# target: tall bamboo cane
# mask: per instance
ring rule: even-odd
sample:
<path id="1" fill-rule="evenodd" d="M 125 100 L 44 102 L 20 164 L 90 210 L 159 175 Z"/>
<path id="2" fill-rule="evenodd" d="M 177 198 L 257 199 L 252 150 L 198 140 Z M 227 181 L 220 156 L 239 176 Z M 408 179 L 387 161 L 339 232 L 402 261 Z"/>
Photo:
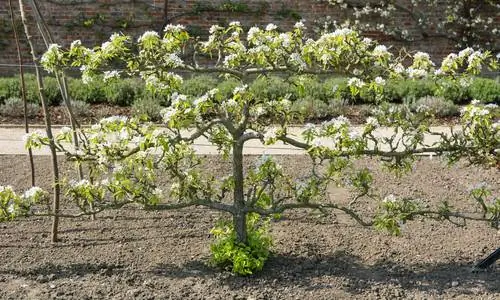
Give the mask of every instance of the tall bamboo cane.
<path id="1" fill-rule="evenodd" d="M 49 140 L 49 146 L 52 160 L 53 176 L 53 192 L 52 215 L 53 213 L 52 222 L 52 226 L 51 239 L 53 243 L 58 241 L 59 210 L 60 202 L 60 192 L 59 172 L 56 149 L 52 129 L 50 114 L 48 110 L 48 106 L 44 94 L 44 89 L 43 80 L 38 63 L 38 60 L 35 49 L 29 29 L 28 22 L 26 15 L 23 1 L 19 0 L 19 7 L 26 37 L 31 51 L 35 69 L 40 99 L 44 116 L 45 128 L 47 136 Z"/>
<path id="2" fill-rule="evenodd" d="M 29 132 L 29 128 L 27 112 L 27 106 L 26 91 L 24 74 L 23 61 L 22 54 L 21 53 L 19 39 L 15 22 L 14 14 L 12 6 L 12 0 L 9 0 L 8 5 L 9 3 L 9 12 L 12 26 L 13 30 L 14 38 L 16 45 L 19 67 L 21 90 L 21 97 L 23 102 L 24 124 L 25 133 L 28 134 Z M 33 155 L 31 148 L 28 148 L 28 154 L 30 167 L 31 177 L 31 185 L 35 187 L 35 169 Z"/>

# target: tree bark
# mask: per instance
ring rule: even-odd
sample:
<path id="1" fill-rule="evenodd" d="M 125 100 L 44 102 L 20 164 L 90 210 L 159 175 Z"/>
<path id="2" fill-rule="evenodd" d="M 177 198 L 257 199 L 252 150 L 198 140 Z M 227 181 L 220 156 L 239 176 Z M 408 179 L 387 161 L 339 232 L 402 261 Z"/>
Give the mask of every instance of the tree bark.
<path id="1" fill-rule="evenodd" d="M 234 200 L 234 204 L 235 212 L 233 215 L 233 222 L 237 237 L 237 242 L 247 244 L 247 231 L 246 220 L 247 214 L 244 209 L 245 208 L 244 189 L 243 164 L 243 143 L 239 141 L 235 137 L 235 141 L 233 147 L 233 168 L 234 190 L 233 196 Z"/>
<path id="2" fill-rule="evenodd" d="M 43 110 L 46 133 L 49 140 L 49 146 L 52 160 L 53 176 L 53 197 L 52 209 L 53 217 L 51 238 L 52 242 L 57 242 L 58 240 L 59 213 L 60 197 L 60 190 L 59 173 L 56 149 L 51 124 L 51 120 L 44 94 L 44 89 L 43 80 L 38 63 L 38 60 L 32 38 L 30 34 L 23 1 L 19 0 L 19 7 L 26 37 L 31 51 L 34 64 L 38 87 L 39 91 L 39 95 Z"/>

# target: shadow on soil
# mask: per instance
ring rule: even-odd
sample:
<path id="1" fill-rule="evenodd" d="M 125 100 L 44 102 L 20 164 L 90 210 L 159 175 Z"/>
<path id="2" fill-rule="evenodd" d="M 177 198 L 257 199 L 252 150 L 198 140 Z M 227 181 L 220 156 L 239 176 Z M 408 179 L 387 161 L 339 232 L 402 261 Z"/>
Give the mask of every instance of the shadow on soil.
<path id="1" fill-rule="evenodd" d="M 391 284 L 404 290 L 432 291 L 440 293 L 452 288 L 460 289 L 463 294 L 474 294 L 470 289 L 480 287 L 491 292 L 500 292 L 500 273 L 494 269 L 488 272 L 476 273 L 471 272 L 472 265 L 460 263 L 447 263 L 403 265 L 392 261 L 386 261 L 378 262 L 373 265 L 366 265 L 357 257 L 342 251 L 337 251 L 330 256 L 310 257 L 301 257 L 289 255 L 276 255 L 269 260 L 261 273 L 247 277 L 236 277 L 226 271 L 222 271 L 212 268 L 202 261 L 193 261 L 180 266 L 165 264 L 159 265 L 151 272 L 156 275 L 176 278 L 193 277 L 207 278 L 212 277 L 217 277 L 234 290 L 251 287 L 258 289 L 264 284 L 276 288 L 291 288 L 302 287 L 308 290 L 332 288 L 328 283 L 328 277 L 336 277 L 343 278 L 343 289 L 349 293 L 358 294 L 379 284 Z"/>

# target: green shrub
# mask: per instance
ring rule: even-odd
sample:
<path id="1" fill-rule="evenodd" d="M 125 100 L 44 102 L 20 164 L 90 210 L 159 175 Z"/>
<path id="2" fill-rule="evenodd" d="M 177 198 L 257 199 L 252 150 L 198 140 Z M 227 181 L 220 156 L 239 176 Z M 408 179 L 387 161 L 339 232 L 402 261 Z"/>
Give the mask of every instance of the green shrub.
<path id="1" fill-rule="evenodd" d="M 204 94 L 210 90 L 216 87 L 219 81 L 213 76 L 207 75 L 199 75 L 201 76 L 196 76 L 189 79 L 184 80 L 179 93 L 192 96 L 200 96 Z"/>
<path id="2" fill-rule="evenodd" d="M 265 101 L 268 100 L 274 100 L 278 99 L 283 98 L 288 95 L 292 96 L 288 99 L 292 101 L 296 99 L 295 92 L 290 83 L 286 82 L 283 78 L 276 76 L 261 76 L 254 80 L 250 86 L 250 89 L 254 94 L 257 99 Z"/>
<path id="3" fill-rule="evenodd" d="M 334 85 L 326 85 L 321 79 L 316 76 L 299 76 L 291 79 L 295 86 L 295 91 L 293 92 L 297 95 L 296 98 L 314 98 L 322 101 L 326 103 L 327 102 L 334 97 L 336 97 L 336 90 L 334 90 Z M 331 81 L 330 84 L 334 84 Z M 335 88 L 338 89 L 338 87 Z"/>
<path id="4" fill-rule="evenodd" d="M 403 84 L 403 81 L 393 80 L 387 80 L 386 84 L 384 87 L 383 93 L 384 101 L 389 102 L 401 103 L 405 97 L 407 92 L 407 88 L 405 84 Z"/>
<path id="5" fill-rule="evenodd" d="M 247 225 L 248 245 L 241 244 L 237 243 L 236 234 L 232 221 L 220 221 L 211 231 L 215 238 L 215 242 L 211 244 L 212 262 L 218 266 L 230 269 L 233 273 L 241 275 L 250 275 L 262 269 L 270 254 L 270 248 L 272 245 L 272 239 L 268 232 L 269 220 L 262 220 L 260 216 L 254 213 L 247 215 Z"/>
<path id="6" fill-rule="evenodd" d="M 326 79 L 323 83 L 323 89 L 325 94 L 329 101 L 332 101 L 332 99 L 341 99 L 343 103 L 345 102 L 352 103 L 353 99 L 348 86 L 347 83 L 348 80 L 344 77 L 333 77 Z"/>
<path id="7" fill-rule="evenodd" d="M 242 84 L 238 79 L 232 78 L 227 79 L 221 82 L 217 85 L 217 88 L 222 96 L 226 98 L 231 96 L 232 95 L 235 88 L 242 85 Z"/>
<path id="8" fill-rule="evenodd" d="M 82 101 L 91 104 L 106 103 L 106 96 L 104 91 L 103 82 L 99 80 L 95 80 L 90 84 L 85 84 L 79 79 L 73 79 L 69 81 L 69 93 L 72 100 L 78 101 Z"/>
<path id="9" fill-rule="evenodd" d="M 3 78 L 0 82 L 0 94 L 1 102 L 13 97 L 16 98 L 21 98 L 21 86 L 19 77 L 15 77 Z M 27 102 L 34 103 L 39 103 L 39 91 L 37 83 L 34 75 L 29 74 L 25 74 L 25 84 L 26 96 Z"/>
<path id="10" fill-rule="evenodd" d="M 146 94 L 141 98 L 135 101 L 132 105 L 132 113 L 137 116 L 146 116 L 149 120 L 156 121 L 161 120 L 161 111 L 164 107 L 162 105 L 163 99 Z"/>
<path id="11" fill-rule="evenodd" d="M 81 116 L 87 116 L 91 115 L 90 106 L 91 105 L 87 103 L 82 101 L 76 100 L 72 100 L 71 103 L 72 111 L 73 113 L 76 117 Z M 64 102 L 62 104 L 64 107 Z"/>
<path id="12" fill-rule="evenodd" d="M 303 98 L 296 100 L 298 101 L 293 102 L 291 108 L 292 112 L 296 112 L 302 117 L 306 119 L 314 119 L 326 117 L 331 115 L 330 108 L 328 104 L 322 101 L 315 98 L 309 97 L 305 97 L 307 98 Z"/>
<path id="13" fill-rule="evenodd" d="M 0 104 L 2 104 L 8 99 L 12 97 L 20 97 L 19 77 L 6 77 L 4 78 L 0 78 Z"/>
<path id="14" fill-rule="evenodd" d="M 41 104 L 40 100 L 38 84 L 35 76 L 28 73 L 25 77 L 26 101 L 30 103 L 36 103 Z M 16 92 L 16 97 L 21 97 L 21 92 L 20 87 L 17 93 Z"/>
<path id="15" fill-rule="evenodd" d="M 140 97 L 144 89 L 144 85 L 137 79 L 128 78 L 126 79 L 114 80 L 108 83 L 103 86 L 104 94 L 106 102 L 110 104 L 122 106 L 130 106 L 134 101 Z"/>
<path id="16" fill-rule="evenodd" d="M 456 104 L 464 104 L 470 102 L 469 90 L 470 82 L 462 82 L 462 80 L 457 81 L 441 81 L 440 88 L 436 90 L 435 95 L 443 98 Z"/>
<path id="17" fill-rule="evenodd" d="M 500 81 L 486 78 L 475 78 L 469 88 L 469 92 L 470 98 L 479 100 L 484 103 L 491 103 L 500 104 Z"/>
<path id="18" fill-rule="evenodd" d="M 16 97 L 12 97 L 4 101 L 4 104 L 0 105 L 0 114 L 5 116 L 18 117 L 24 116 L 24 107 L 23 102 L 20 98 Z M 40 112 L 40 108 L 37 104 L 33 103 L 27 103 L 27 116 L 30 117 L 36 116 Z"/>
<path id="19" fill-rule="evenodd" d="M 384 88 L 383 96 L 385 101 L 395 103 L 401 103 L 405 101 L 414 101 L 420 98 L 427 96 L 431 96 L 435 95 L 436 88 L 436 84 L 429 80 L 389 80 Z"/>
<path id="20" fill-rule="evenodd" d="M 428 96 L 420 98 L 416 101 L 410 103 L 406 103 L 412 111 L 416 111 L 423 106 L 428 108 L 435 116 L 440 117 L 446 117 L 459 115 L 459 107 L 452 102 L 442 97 L 432 96 Z"/>
<path id="21" fill-rule="evenodd" d="M 46 100 L 48 104 L 49 105 L 53 106 L 58 105 L 62 102 L 62 96 L 61 94 L 59 85 L 55 77 L 45 77 L 43 82 L 44 84 L 44 95 Z"/>

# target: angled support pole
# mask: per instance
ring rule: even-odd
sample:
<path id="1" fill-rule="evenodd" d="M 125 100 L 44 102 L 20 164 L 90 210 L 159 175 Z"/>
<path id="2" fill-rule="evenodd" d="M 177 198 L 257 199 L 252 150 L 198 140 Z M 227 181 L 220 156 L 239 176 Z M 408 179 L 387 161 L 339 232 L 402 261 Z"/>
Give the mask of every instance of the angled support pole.
<path id="1" fill-rule="evenodd" d="M 499 248 L 478 263 L 474 266 L 473 270 L 477 271 L 484 270 L 491 266 L 492 265 L 499 259 L 500 259 L 500 248 Z"/>

